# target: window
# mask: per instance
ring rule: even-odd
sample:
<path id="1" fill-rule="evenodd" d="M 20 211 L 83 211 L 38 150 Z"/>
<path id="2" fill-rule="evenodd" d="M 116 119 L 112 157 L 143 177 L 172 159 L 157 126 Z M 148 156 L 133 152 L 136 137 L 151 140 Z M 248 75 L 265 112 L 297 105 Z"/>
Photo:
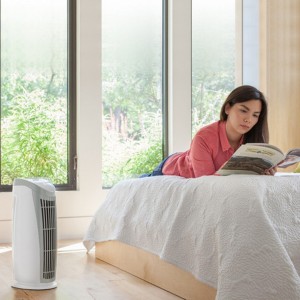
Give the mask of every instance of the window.
<path id="1" fill-rule="evenodd" d="M 10 0 L 1 0 L 1 190 L 11 190 L 11 186 L 15 177 L 45 177 L 51 179 L 58 189 L 74 189 L 76 185 L 76 161 L 75 108 L 76 101 L 75 84 L 75 0 L 38 0 L 32 1 Z"/>
<path id="2" fill-rule="evenodd" d="M 235 77 L 237 65 L 236 64 L 237 59 L 236 46 L 237 41 L 236 32 L 236 0 L 226 0 L 222 1 L 216 0 L 207 1 L 203 0 L 193 0 L 192 19 L 192 129 L 193 135 L 201 127 L 206 124 L 210 123 L 219 119 L 219 114 L 221 106 L 229 92 L 235 87 L 236 78 Z"/>
<path id="3" fill-rule="evenodd" d="M 163 124 L 164 87 L 163 65 L 163 0 L 102 0 L 102 97 L 103 101 L 102 156 L 103 170 L 102 168 L 103 187 L 109 187 L 118 181 L 124 178 L 136 177 L 143 173 L 150 172 L 161 161 L 163 154 L 163 132 L 165 128 Z"/>

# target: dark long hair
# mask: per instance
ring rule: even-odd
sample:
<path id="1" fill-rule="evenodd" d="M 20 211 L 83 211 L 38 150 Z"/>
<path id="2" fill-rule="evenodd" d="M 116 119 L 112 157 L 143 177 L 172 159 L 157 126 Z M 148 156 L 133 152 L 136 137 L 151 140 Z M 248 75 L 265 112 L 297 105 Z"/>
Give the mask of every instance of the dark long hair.
<path id="1" fill-rule="evenodd" d="M 221 109 L 220 116 L 220 121 L 226 121 L 228 116 L 225 112 L 226 105 L 229 104 L 231 108 L 234 104 L 239 103 L 245 102 L 251 100 L 261 100 L 262 108 L 259 117 L 258 121 L 252 129 L 244 135 L 244 143 L 269 143 L 269 136 L 267 116 L 267 103 L 264 95 L 259 90 L 252 86 L 248 85 L 244 85 L 239 87 L 238 87 L 231 92 L 226 99 Z"/>

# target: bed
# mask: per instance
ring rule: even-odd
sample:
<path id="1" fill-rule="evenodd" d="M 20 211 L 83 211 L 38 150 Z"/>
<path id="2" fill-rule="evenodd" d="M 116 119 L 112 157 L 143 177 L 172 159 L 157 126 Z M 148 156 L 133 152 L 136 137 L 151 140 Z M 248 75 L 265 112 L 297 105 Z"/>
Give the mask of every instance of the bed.
<path id="1" fill-rule="evenodd" d="M 187 179 L 175 176 L 162 176 L 125 180 L 120 182 L 114 186 L 96 212 L 85 235 L 83 242 L 88 251 L 96 246 L 96 257 L 169 291 L 185 299 L 225 300 L 244 299 L 280 299 L 300 300 L 300 176 L 229 175 L 231 176 L 210 176 L 193 179 Z"/>

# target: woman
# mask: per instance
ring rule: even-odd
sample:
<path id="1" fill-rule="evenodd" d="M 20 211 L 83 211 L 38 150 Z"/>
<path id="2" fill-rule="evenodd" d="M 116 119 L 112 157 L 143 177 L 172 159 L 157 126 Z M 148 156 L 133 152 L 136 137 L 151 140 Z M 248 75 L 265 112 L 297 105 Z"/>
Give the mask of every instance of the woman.
<path id="1" fill-rule="evenodd" d="M 268 143 L 269 136 L 267 118 L 267 103 L 263 93 L 254 87 L 248 85 L 244 85 L 233 90 L 228 96 L 221 109 L 220 116 L 220 120 L 202 128 L 197 132 L 191 143 L 190 149 L 182 153 L 176 153 L 163 160 L 157 168 L 150 174 L 141 175 L 143 177 L 147 176 L 166 175 L 175 175 L 189 178 L 193 178 L 208 175 L 213 175 L 233 154 L 238 149 L 241 144 L 250 143 Z M 277 169 L 271 169 L 266 172 L 267 175 L 274 175 Z"/>

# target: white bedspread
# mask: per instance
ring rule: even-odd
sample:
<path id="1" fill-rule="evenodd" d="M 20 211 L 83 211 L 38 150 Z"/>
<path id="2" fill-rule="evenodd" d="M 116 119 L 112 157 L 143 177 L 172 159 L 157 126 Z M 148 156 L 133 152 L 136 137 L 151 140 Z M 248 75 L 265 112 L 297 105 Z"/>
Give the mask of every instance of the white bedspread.
<path id="1" fill-rule="evenodd" d="M 89 251 L 93 246 L 95 241 L 117 240 L 148 251 L 157 255 L 162 259 L 190 272 L 199 280 L 217 289 L 217 299 L 228 300 L 262 299 L 267 300 L 300 300 L 300 176 L 284 177 L 245 175 L 232 175 L 224 177 L 213 176 L 190 179 L 172 176 L 162 176 L 121 181 L 111 189 L 106 199 L 96 213 L 84 238 L 84 244 Z"/>

